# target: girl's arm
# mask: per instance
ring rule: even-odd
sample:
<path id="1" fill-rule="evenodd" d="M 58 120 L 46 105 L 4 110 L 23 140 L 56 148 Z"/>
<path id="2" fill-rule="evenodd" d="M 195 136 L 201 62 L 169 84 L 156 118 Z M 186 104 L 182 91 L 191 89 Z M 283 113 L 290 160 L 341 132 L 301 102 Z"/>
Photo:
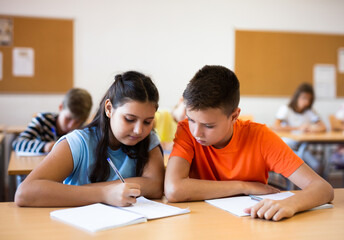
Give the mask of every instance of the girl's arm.
<path id="1" fill-rule="evenodd" d="M 319 120 L 318 122 L 311 124 L 306 128 L 306 132 L 318 133 L 322 132 L 326 132 L 326 126 L 323 121 Z"/>
<path id="2" fill-rule="evenodd" d="M 282 120 L 276 119 L 274 124 L 272 128 L 276 131 L 291 131 L 299 129 L 297 127 L 293 127 L 285 125 L 282 125 Z"/>
<path id="3" fill-rule="evenodd" d="M 136 184 L 113 182 L 111 185 L 105 186 L 92 185 L 82 186 L 67 185 L 62 183 L 70 174 L 73 169 L 73 161 L 71 151 L 66 139 L 58 143 L 55 147 L 47 156 L 40 165 L 35 168 L 20 185 L 15 195 L 15 201 L 18 206 L 77 206 L 90 204 L 100 202 L 106 203 L 111 205 L 122 206 L 129 205 L 136 202 L 135 197 L 140 195 L 140 187 Z"/>
<path id="4" fill-rule="evenodd" d="M 144 169 L 141 177 L 127 178 L 125 182 L 131 183 L 135 183 L 140 185 L 141 195 L 148 198 L 161 198 L 163 194 L 163 187 L 165 171 L 164 165 L 164 161 L 163 156 L 160 150 L 159 145 L 150 151 L 149 156 L 149 160 Z"/>
<path id="5" fill-rule="evenodd" d="M 165 171 L 164 168 L 163 157 L 160 150 L 158 146 L 150 151 L 149 156 L 149 160 L 144 169 L 141 177 L 137 177 L 127 178 L 125 180 L 126 183 L 134 183 L 140 185 L 141 195 L 148 198 L 161 198 L 163 193 L 163 184 Z M 112 185 L 113 181 L 109 182 L 101 182 L 88 185 L 105 186 Z"/>

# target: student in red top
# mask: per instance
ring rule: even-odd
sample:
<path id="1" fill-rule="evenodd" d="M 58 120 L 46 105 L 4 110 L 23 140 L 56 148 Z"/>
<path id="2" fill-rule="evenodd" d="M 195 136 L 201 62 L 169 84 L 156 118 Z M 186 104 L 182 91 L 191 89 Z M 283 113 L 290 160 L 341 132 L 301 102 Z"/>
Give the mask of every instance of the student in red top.
<path id="1" fill-rule="evenodd" d="M 168 162 L 165 179 L 165 195 L 170 202 L 191 201 L 225 197 L 242 194 L 266 194 L 275 193 L 279 190 L 267 184 L 268 172 L 272 171 L 282 174 L 303 190 L 284 200 L 263 200 L 245 211 L 255 218 L 271 219 L 277 221 L 284 218 L 293 216 L 297 212 L 306 210 L 333 200 L 333 188 L 302 161 L 280 138 L 264 125 L 247 121 L 239 121 L 240 108 L 238 108 L 240 96 L 239 91 L 239 81 L 233 72 L 223 66 L 206 66 L 199 70 L 187 86 L 183 94 L 187 119 L 179 123 L 175 137 L 173 149 Z"/>

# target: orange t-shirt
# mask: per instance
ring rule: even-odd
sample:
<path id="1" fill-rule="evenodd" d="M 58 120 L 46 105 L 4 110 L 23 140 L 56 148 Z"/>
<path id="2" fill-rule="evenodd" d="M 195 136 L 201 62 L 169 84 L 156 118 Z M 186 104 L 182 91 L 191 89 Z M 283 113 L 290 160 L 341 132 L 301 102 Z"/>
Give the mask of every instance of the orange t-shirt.
<path id="1" fill-rule="evenodd" d="M 225 148 L 217 149 L 211 146 L 203 146 L 197 142 L 190 132 L 189 128 L 188 119 L 179 122 L 174 141 L 174 145 L 170 157 L 177 156 L 185 159 L 191 164 L 190 169 L 189 177 L 193 178 L 209 180 L 230 180 L 255 181 L 263 183 L 267 183 L 268 175 L 269 170 L 277 173 L 281 173 L 283 176 L 288 177 L 298 168 L 302 165 L 303 161 L 272 131 L 265 125 L 248 121 L 237 120 L 234 125 L 232 139 Z"/>

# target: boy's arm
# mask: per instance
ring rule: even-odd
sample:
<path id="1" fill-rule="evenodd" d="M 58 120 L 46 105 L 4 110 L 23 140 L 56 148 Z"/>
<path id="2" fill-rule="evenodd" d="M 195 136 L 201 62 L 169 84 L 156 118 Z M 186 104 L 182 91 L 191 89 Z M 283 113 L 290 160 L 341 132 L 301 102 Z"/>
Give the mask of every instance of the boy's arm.
<path id="1" fill-rule="evenodd" d="M 39 152 L 43 153 L 44 152 L 50 152 L 55 142 L 55 141 L 51 140 L 47 140 L 45 134 L 48 134 L 43 132 L 42 131 L 43 127 L 40 123 L 45 121 L 40 116 L 36 116 L 36 117 L 32 119 L 25 131 L 21 133 L 20 134 L 14 141 L 12 145 L 13 149 L 16 151 L 22 151 L 35 153 Z"/>
<path id="2" fill-rule="evenodd" d="M 188 161 L 180 157 L 174 156 L 169 159 L 166 171 L 165 182 L 165 197 L 171 202 L 192 201 L 210 199 L 236 195 L 241 194 L 266 194 L 279 192 L 279 190 L 268 185 L 257 182 L 231 181 L 220 181 L 204 180 L 189 178 L 190 164 Z"/>
<path id="3" fill-rule="evenodd" d="M 303 190 L 296 192 L 293 196 L 283 200 L 279 201 L 265 199 L 246 211 L 251 214 L 252 217 L 257 217 L 266 219 L 270 219 L 277 221 L 284 218 L 293 216 L 296 212 L 304 211 L 312 208 L 329 202 L 333 200 L 334 196 L 333 187 L 332 189 L 331 185 L 313 171 L 308 165 L 304 163 L 287 179 L 291 180 L 295 184 Z"/>

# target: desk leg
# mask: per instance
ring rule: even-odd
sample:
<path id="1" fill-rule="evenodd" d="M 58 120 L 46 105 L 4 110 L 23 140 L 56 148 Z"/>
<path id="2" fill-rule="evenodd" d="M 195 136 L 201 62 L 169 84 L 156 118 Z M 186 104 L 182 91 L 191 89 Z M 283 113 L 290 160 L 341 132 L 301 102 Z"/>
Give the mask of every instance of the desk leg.
<path id="1" fill-rule="evenodd" d="M 5 174 L 7 170 L 5 168 L 5 160 L 6 162 L 5 155 L 5 139 L 3 139 L 0 144 L 0 202 L 6 201 L 5 200 L 6 196 L 5 195 L 5 176 L 8 174 Z"/>

